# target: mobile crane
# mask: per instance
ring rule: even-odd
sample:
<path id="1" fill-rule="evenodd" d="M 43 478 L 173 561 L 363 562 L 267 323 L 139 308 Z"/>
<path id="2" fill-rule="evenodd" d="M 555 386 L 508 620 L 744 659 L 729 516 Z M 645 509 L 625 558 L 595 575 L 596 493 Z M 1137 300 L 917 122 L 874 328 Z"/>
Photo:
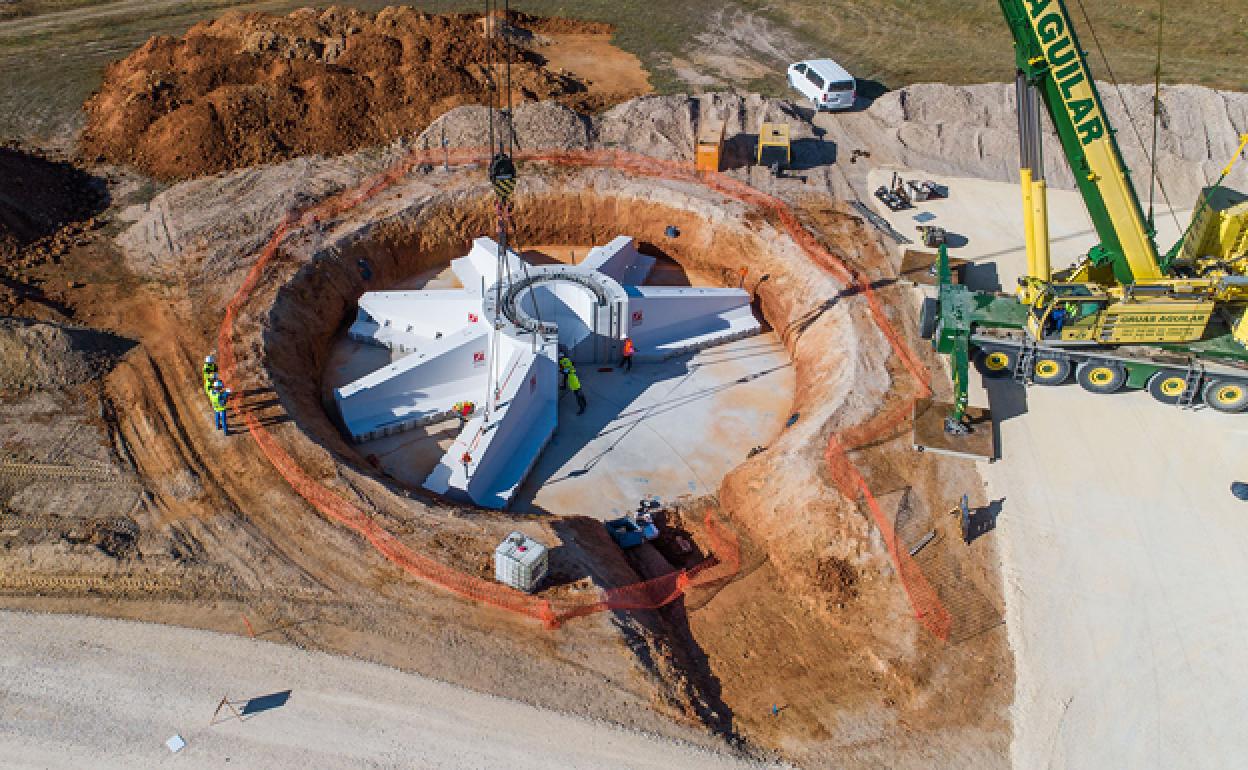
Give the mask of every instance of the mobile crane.
<path id="1" fill-rule="evenodd" d="M 1073 374 L 1084 390 L 1105 395 L 1127 387 L 1145 387 L 1160 402 L 1188 407 L 1200 401 L 1223 413 L 1248 410 L 1248 198 L 1221 185 L 1248 144 L 1247 134 L 1218 182 L 1202 194 L 1186 232 L 1172 250 L 1159 254 L 1151 222 L 1144 216 L 1064 0 L 998 0 L 1014 40 L 1027 270 L 1014 295 L 974 291 L 953 282 L 946 250 L 942 245 L 938 258 L 939 294 L 924 303 L 920 326 L 937 351 L 950 356 L 955 398 L 944 424 L 946 434 L 966 434 L 967 381 L 970 360 L 987 377 L 1011 376 L 1022 384 L 1059 385 Z M 1051 270 L 1040 114 L 1041 104 L 1050 116 L 1099 240 L 1075 266 L 1058 272 Z"/>

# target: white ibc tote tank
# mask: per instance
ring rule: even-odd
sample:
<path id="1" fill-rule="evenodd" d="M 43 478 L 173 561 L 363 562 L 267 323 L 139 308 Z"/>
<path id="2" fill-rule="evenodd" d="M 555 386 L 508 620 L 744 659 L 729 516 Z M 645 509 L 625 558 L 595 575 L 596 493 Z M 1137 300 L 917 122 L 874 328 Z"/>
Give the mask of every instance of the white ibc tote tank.
<path id="1" fill-rule="evenodd" d="M 495 578 L 498 582 L 531 594 L 547 574 L 549 563 L 549 556 L 547 547 L 519 532 L 513 532 L 495 549 Z"/>

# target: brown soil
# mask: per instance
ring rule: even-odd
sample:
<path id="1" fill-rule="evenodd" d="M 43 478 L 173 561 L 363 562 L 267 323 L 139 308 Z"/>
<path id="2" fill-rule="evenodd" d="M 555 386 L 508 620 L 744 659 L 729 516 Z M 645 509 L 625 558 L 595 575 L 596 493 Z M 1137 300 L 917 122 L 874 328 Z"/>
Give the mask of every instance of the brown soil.
<path id="1" fill-rule="evenodd" d="M 85 240 L 84 231 L 95 227 L 94 216 L 104 208 L 107 198 L 104 182 L 70 162 L 53 158 L 38 151 L 15 145 L 0 147 L 0 279 L 11 291 L 13 278 L 18 270 L 61 256 L 76 242 Z M 11 308 L 12 295 L 0 294 L 0 314 Z"/>
<path id="2" fill-rule="evenodd" d="M 337 154 L 420 132 L 433 118 L 458 105 L 487 103 L 490 60 L 502 62 L 506 47 L 501 38 L 487 39 L 479 15 L 430 15 L 405 7 L 391 7 L 374 14 L 334 6 L 325 11 L 303 9 L 284 17 L 235 11 L 193 27 L 182 38 L 156 37 L 107 70 L 102 87 L 84 106 L 88 117 L 80 145 L 84 156 L 130 164 L 160 179 L 181 179 L 310 154 Z M 581 110 L 598 109 L 649 89 L 636 61 L 619 52 L 591 68 L 592 79 L 578 75 L 575 63 L 558 64 L 560 35 L 574 35 L 585 50 L 601 55 L 610 49 L 605 25 L 562 19 L 540 19 L 516 15 L 512 72 L 513 98 L 516 102 L 550 100 Z M 618 73 L 625 77 L 618 86 L 612 79 Z"/>

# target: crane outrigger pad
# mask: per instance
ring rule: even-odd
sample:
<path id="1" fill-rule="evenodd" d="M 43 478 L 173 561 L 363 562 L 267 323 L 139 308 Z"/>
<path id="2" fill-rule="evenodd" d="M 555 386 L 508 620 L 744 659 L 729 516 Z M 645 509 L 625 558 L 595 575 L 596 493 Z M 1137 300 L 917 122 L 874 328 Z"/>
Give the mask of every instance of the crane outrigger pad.
<path id="1" fill-rule="evenodd" d="M 938 268 L 937 264 L 939 257 L 938 252 L 907 249 L 904 252 L 899 276 L 913 285 L 939 286 Z M 949 264 L 952 275 L 952 284 L 962 284 L 962 272 L 965 265 L 969 264 L 969 260 L 950 257 Z"/>
<path id="2" fill-rule="evenodd" d="M 967 406 L 965 410 L 965 424 L 970 428 L 967 433 L 960 435 L 952 434 L 946 431 L 945 424 L 953 408 L 953 403 L 920 398 L 915 404 L 912 443 L 916 451 L 927 451 L 964 458 L 993 461 L 997 457 L 993 422 L 990 409 Z"/>

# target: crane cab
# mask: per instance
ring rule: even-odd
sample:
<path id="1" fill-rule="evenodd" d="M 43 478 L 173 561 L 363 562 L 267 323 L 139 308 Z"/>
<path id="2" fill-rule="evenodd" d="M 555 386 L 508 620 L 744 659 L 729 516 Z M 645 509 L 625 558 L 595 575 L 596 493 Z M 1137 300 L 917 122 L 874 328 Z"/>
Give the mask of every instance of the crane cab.
<path id="1" fill-rule="evenodd" d="M 1100 321 L 1111 302 L 1111 297 L 1101 288 L 1095 284 L 1073 283 L 1045 284 L 1033 302 L 1028 313 L 1026 328 L 1029 336 L 1038 341 L 1074 344 L 1090 344 L 1096 341 Z"/>
<path id="2" fill-rule="evenodd" d="M 1134 285 L 1110 292 L 1093 283 L 1053 283 L 1044 285 L 1029 310 L 1025 329 L 1033 339 L 1060 345 L 1106 345 L 1176 343 L 1192 342 L 1202 338 L 1217 304 L 1206 296 L 1176 293 L 1170 282 Z"/>

